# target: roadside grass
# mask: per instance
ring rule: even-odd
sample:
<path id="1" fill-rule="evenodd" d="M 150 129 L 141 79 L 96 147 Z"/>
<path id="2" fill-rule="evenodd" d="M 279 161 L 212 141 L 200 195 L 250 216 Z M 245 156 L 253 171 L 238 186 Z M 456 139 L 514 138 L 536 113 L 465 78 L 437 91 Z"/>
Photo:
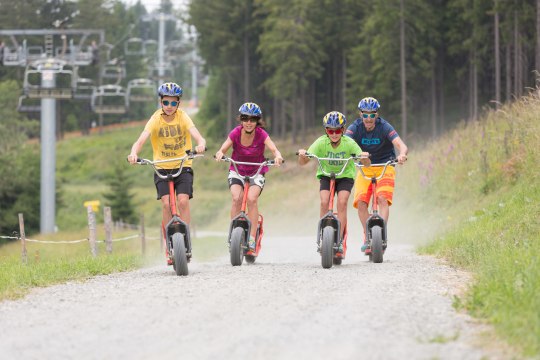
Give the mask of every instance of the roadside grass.
<path id="1" fill-rule="evenodd" d="M 466 269 L 472 272 L 474 280 L 463 298 L 454 302 L 477 317 L 488 320 L 507 341 L 521 350 L 525 356 L 540 355 L 540 262 L 537 257 L 540 252 L 540 179 L 537 156 L 540 152 L 540 98 L 535 94 L 504 107 L 499 112 L 492 111 L 479 121 L 463 125 L 437 141 L 429 144 L 421 151 L 415 152 L 408 166 L 417 170 L 406 173 L 401 186 L 406 187 L 411 202 L 417 201 L 416 209 L 422 209 L 426 222 L 436 224 L 436 239 L 431 243 L 420 248 L 421 252 L 448 259 L 452 264 Z"/>

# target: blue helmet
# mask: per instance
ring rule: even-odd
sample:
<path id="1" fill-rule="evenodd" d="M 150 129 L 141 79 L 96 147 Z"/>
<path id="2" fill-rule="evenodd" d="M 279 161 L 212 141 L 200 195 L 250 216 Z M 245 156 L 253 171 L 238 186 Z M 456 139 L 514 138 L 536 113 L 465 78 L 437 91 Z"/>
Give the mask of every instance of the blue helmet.
<path id="1" fill-rule="evenodd" d="M 240 115 L 244 115 L 256 117 L 260 117 L 262 116 L 262 112 L 260 108 L 257 104 L 251 102 L 247 102 L 247 103 L 242 104 L 239 110 Z"/>
<path id="2" fill-rule="evenodd" d="M 323 119 L 323 126 L 326 128 L 340 128 L 345 126 L 347 121 L 345 116 L 341 113 L 337 111 L 332 111 L 325 115 Z"/>
<path id="3" fill-rule="evenodd" d="M 159 86 L 158 91 L 158 95 L 161 97 L 166 96 L 181 97 L 183 93 L 183 91 L 181 87 L 177 84 L 173 82 L 166 82 Z"/>
<path id="4" fill-rule="evenodd" d="M 371 97 L 367 97 L 360 100 L 360 101 L 358 105 L 358 109 L 363 112 L 365 111 L 368 112 L 377 112 L 380 107 L 380 105 L 376 98 Z"/>

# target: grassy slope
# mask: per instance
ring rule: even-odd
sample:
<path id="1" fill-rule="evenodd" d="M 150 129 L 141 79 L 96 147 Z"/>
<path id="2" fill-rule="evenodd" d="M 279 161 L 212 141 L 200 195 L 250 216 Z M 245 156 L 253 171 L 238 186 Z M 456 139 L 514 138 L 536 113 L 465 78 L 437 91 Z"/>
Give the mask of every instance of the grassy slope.
<path id="1" fill-rule="evenodd" d="M 469 270 L 474 274 L 474 280 L 464 298 L 456 302 L 474 315 L 492 322 L 500 334 L 521 348 L 526 355 L 540 355 L 540 262 L 537 257 L 540 252 L 540 180 L 537 157 L 540 152 L 540 100 L 537 95 L 522 100 L 497 112 L 492 112 L 479 122 L 465 125 L 415 153 L 409 164 L 410 170 L 402 180 L 406 185 L 411 210 L 424 215 L 417 220 L 418 230 L 426 223 L 436 237 L 435 241 L 424 247 L 422 251 L 448 259 L 451 263 Z"/>

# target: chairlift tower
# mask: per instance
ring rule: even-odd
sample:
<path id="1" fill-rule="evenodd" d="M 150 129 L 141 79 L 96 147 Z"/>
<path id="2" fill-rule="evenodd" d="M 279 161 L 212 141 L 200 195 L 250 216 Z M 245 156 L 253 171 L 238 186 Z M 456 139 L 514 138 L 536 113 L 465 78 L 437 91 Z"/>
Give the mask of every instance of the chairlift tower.
<path id="1" fill-rule="evenodd" d="M 105 42 L 105 30 L 62 29 L 50 30 L 34 30 L 0 30 L 0 37 L 11 37 L 11 46 L 5 45 L 3 56 L 3 66 L 18 66 L 26 68 L 23 88 L 25 97 L 41 100 L 41 145 L 40 196 L 40 233 L 50 233 L 55 231 L 55 207 L 56 189 L 55 184 L 56 162 L 55 148 L 56 142 L 56 101 L 60 99 L 73 98 L 76 81 L 72 68 L 79 66 L 90 65 L 93 58 L 92 50 L 83 51 L 83 45 L 89 36 L 97 36 L 100 44 Z M 44 36 L 44 48 L 27 46 L 27 37 Z M 54 49 L 54 36 L 59 37 L 63 45 L 59 50 Z M 33 83 L 31 77 L 36 74 L 40 77 L 40 84 Z M 22 43 L 17 42 L 17 37 L 23 37 Z M 78 44 L 73 43 L 73 38 L 79 38 Z M 60 77 L 66 75 L 68 80 L 61 80 Z M 72 38 L 68 45 L 68 37 Z"/>
<path id="2" fill-rule="evenodd" d="M 163 83 L 165 76 L 165 72 L 167 65 L 164 60 L 165 54 L 165 21 L 170 20 L 176 21 L 178 19 L 170 14 L 158 13 L 149 14 L 142 17 L 142 21 L 148 21 L 159 20 L 159 28 L 158 51 L 158 63 L 157 67 L 158 73 L 158 82 Z"/>

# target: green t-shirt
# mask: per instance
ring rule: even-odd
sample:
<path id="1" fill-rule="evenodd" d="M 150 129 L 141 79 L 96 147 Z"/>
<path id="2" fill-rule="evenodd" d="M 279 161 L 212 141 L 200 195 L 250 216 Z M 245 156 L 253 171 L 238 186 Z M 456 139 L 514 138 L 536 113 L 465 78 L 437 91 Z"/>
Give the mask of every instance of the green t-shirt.
<path id="1" fill-rule="evenodd" d="M 358 144 L 352 138 L 342 135 L 340 144 L 335 148 L 333 148 L 330 140 L 327 135 L 323 135 L 316 140 L 309 148 L 307 152 L 323 158 L 338 158 L 343 159 L 348 158 L 352 155 L 359 156 L 362 151 Z M 331 172 L 338 173 L 342 168 L 345 162 L 339 161 L 331 161 L 321 160 L 321 165 L 326 172 L 331 173 Z M 355 166 L 352 160 L 347 163 L 345 171 L 336 178 L 350 178 L 354 179 L 356 173 Z M 324 175 L 318 167 L 316 176 L 320 179 Z"/>

